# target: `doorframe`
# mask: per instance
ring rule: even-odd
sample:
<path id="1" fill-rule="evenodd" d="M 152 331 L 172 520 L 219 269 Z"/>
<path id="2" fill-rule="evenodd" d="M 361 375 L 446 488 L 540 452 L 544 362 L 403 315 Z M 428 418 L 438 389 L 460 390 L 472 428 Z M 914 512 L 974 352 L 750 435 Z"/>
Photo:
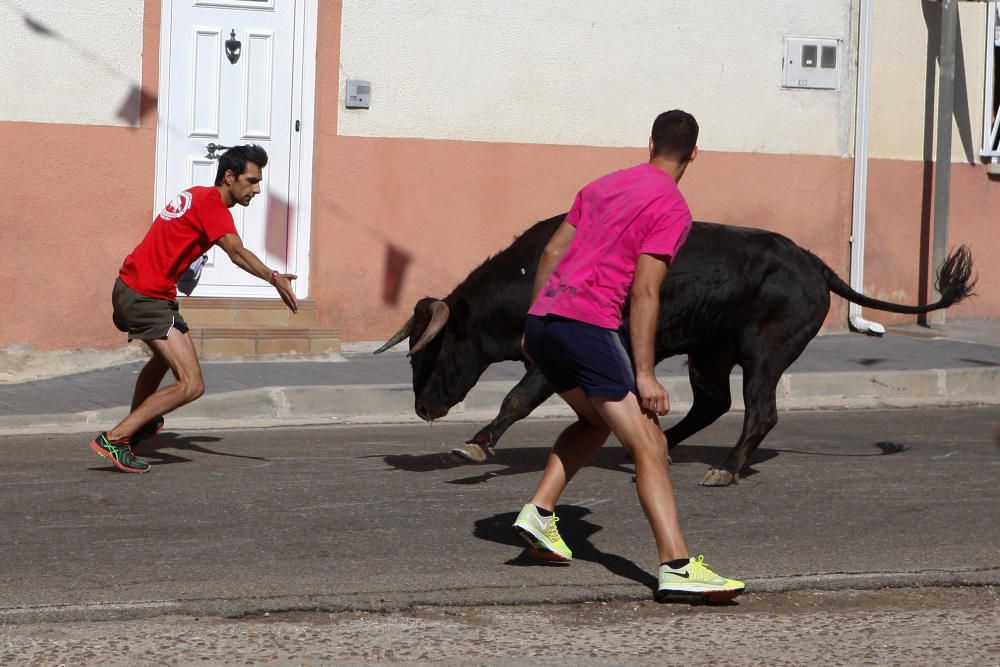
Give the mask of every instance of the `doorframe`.
<path id="1" fill-rule="evenodd" d="M 317 30 L 319 0 L 295 0 L 291 113 L 293 123 L 289 151 L 289 202 L 287 271 L 298 275 L 298 279 L 292 282 L 297 297 L 306 298 L 309 294 L 311 223 L 316 77 Z M 173 193 L 166 193 L 166 148 L 169 135 L 169 120 L 167 116 L 169 105 L 170 57 L 169 53 L 172 25 L 172 7 L 175 0 L 161 0 L 156 146 L 153 216 L 159 211 Z M 294 129 L 294 120 L 300 120 L 300 132 Z"/>

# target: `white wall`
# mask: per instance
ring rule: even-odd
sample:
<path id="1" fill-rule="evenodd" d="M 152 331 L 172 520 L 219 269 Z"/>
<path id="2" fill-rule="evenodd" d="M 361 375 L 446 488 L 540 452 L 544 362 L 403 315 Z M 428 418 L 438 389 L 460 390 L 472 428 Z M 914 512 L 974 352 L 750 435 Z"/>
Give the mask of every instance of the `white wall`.
<path id="1" fill-rule="evenodd" d="M 850 54 L 853 31 L 851 0 L 780 0 L 769 2 L 706 2 L 702 0 L 547 0 L 343 0 L 339 128 L 343 135 L 606 146 L 644 146 L 652 119 L 662 110 L 677 107 L 693 112 L 702 126 L 701 148 L 710 150 L 843 155 L 849 153 L 854 87 Z M 784 36 L 815 36 L 842 39 L 840 91 L 791 90 L 780 87 Z M 372 81 L 372 101 L 370 110 L 343 110 L 344 79 L 357 78 Z"/>
<path id="2" fill-rule="evenodd" d="M 928 67 L 928 44 L 935 54 L 941 38 L 938 29 L 941 4 L 908 0 L 878 0 L 874 6 L 873 17 L 870 156 L 874 158 L 920 160 L 925 156 L 926 132 L 932 133 L 937 124 L 937 92 L 939 73 L 936 60 Z M 987 2 L 959 2 L 959 12 L 962 59 L 956 62 L 956 83 L 964 73 L 967 89 L 966 99 L 973 143 L 977 154 L 982 142 L 983 107 Z M 964 154 L 958 121 L 953 123 L 953 161 L 963 161 Z M 936 153 L 936 134 L 931 134 L 929 158 L 933 159 Z M 956 84 L 956 113 L 963 116 L 959 96 L 962 89 Z M 935 29 L 928 35 L 928 23 Z M 925 9 L 931 17 L 930 22 L 925 16 Z M 964 62 L 964 72 L 958 69 Z"/>
<path id="3" fill-rule="evenodd" d="M 97 125 L 135 126 L 139 116 L 138 88 L 141 82 L 143 2 L 136 0 L 90 0 L 86 2 L 61 0 L 6 0 L 0 3 L 0 32 L 3 38 L 0 53 L 0 80 L 3 84 L 3 93 L 0 97 L 0 120 Z"/>

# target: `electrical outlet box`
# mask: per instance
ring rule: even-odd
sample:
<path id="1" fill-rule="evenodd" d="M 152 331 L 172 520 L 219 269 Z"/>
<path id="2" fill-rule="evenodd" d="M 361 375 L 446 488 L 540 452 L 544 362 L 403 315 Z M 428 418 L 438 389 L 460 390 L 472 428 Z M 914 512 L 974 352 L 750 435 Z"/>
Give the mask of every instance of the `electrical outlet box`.
<path id="1" fill-rule="evenodd" d="M 827 89 L 839 89 L 840 55 L 840 40 L 828 38 L 810 38 L 788 37 L 785 40 L 782 86 L 788 88 Z"/>
<path id="2" fill-rule="evenodd" d="M 361 80 L 349 79 L 346 82 L 345 107 L 349 109 L 368 109 L 370 106 L 371 86 L 370 82 Z"/>

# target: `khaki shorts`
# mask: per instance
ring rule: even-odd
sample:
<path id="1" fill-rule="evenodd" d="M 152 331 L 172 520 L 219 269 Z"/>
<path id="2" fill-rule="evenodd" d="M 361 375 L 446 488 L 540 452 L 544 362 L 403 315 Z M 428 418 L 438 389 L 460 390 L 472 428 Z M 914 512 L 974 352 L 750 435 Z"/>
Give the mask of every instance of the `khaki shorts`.
<path id="1" fill-rule="evenodd" d="M 166 338 L 171 328 L 177 328 L 181 333 L 189 332 L 189 327 L 180 315 L 178 302 L 146 296 L 132 289 L 119 278 L 114 285 L 112 297 L 114 325 L 121 331 L 128 333 L 128 340 L 150 340 Z"/>

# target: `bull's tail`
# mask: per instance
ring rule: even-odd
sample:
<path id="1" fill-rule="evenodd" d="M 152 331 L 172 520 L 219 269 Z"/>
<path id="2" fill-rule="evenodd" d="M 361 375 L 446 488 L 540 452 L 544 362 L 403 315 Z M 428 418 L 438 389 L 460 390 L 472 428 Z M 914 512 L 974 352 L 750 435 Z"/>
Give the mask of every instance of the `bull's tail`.
<path id="1" fill-rule="evenodd" d="M 935 286 L 942 297 L 936 302 L 921 306 L 903 305 L 871 298 L 854 290 L 846 283 L 828 266 L 824 262 L 814 255 L 824 273 L 828 287 L 831 291 L 847 300 L 862 306 L 890 312 L 908 314 L 919 314 L 949 307 L 974 294 L 973 290 L 978 279 L 972 276 L 973 263 L 971 253 L 967 246 L 963 245 L 950 253 L 939 270 L 936 279 Z"/>

